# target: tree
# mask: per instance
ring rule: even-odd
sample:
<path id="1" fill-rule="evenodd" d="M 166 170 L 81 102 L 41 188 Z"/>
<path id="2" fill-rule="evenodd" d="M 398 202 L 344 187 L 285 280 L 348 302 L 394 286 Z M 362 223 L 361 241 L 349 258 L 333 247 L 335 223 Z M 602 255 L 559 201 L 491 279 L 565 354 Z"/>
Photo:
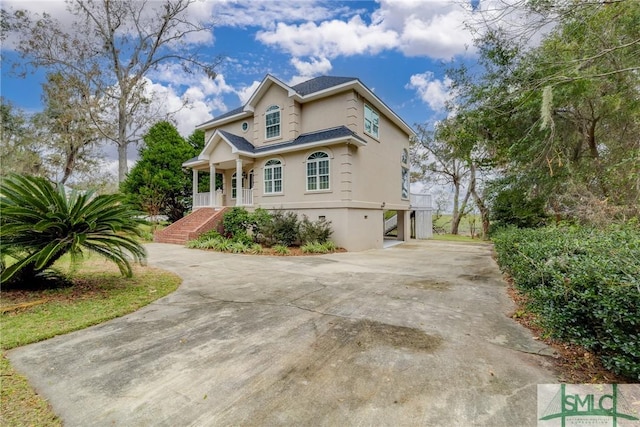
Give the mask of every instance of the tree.
<path id="1" fill-rule="evenodd" d="M 89 101 L 90 95 L 84 92 L 85 88 L 74 76 L 66 77 L 59 73 L 47 75 L 47 82 L 43 84 L 45 108 L 43 112 L 35 115 L 33 119 L 35 129 L 47 148 L 43 159 L 50 165 L 50 169 L 57 182 L 65 184 L 74 172 L 78 171 L 91 174 L 93 170 L 98 169 L 99 156 L 96 152 L 100 141 L 99 134 L 85 107 Z"/>
<path id="2" fill-rule="evenodd" d="M 118 146 L 119 182 L 124 181 L 127 171 L 127 150 L 130 143 L 138 138 L 139 133 L 153 114 L 149 109 L 150 101 L 146 84 L 146 75 L 163 63 L 177 63 L 186 73 L 201 69 L 211 78 L 215 78 L 215 67 L 220 61 L 219 57 L 207 63 L 187 48 L 187 44 L 197 36 L 211 31 L 211 26 L 187 16 L 188 9 L 196 0 L 165 0 L 161 2 L 114 0 L 68 0 L 68 10 L 74 20 L 72 26 L 66 27 L 49 15 L 35 16 L 24 10 L 18 10 L 12 15 L 8 30 L 18 34 L 17 50 L 31 67 L 56 72 L 82 83 L 100 102 L 87 104 L 87 109 L 103 136 Z M 110 114 L 115 127 L 104 126 Z M 9 15 L 3 10 L 3 16 Z"/>
<path id="3" fill-rule="evenodd" d="M 456 156 L 452 146 L 445 140 L 440 137 L 443 135 L 437 135 L 438 131 L 429 131 L 424 125 L 418 125 L 418 138 L 412 142 L 411 151 L 412 165 L 415 165 L 412 177 L 414 181 L 419 180 L 426 182 L 432 182 L 438 185 L 451 185 L 454 191 L 452 209 L 451 234 L 458 234 L 459 225 L 463 216 L 468 213 L 470 193 L 467 183 L 469 172 L 468 165 Z M 447 122 L 436 123 L 436 128 L 443 129 Z"/>
<path id="4" fill-rule="evenodd" d="M 159 202 L 158 196 L 162 195 L 160 212 L 168 216 L 171 221 L 175 221 L 183 217 L 186 211 L 191 208 L 192 184 L 192 174 L 182 168 L 182 162 L 200 153 L 193 146 L 182 138 L 175 127 L 171 123 L 164 121 L 152 126 L 143 138 L 145 145 L 139 149 L 139 160 L 133 168 L 121 186 L 121 190 L 125 193 L 140 207 L 146 208 L 150 215 L 156 214 L 148 208 Z"/>
<path id="5" fill-rule="evenodd" d="M 135 237 L 140 235 L 136 213 L 123 203 L 123 198 L 117 194 L 95 196 L 92 192 L 66 194 L 63 186 L 51 183 L 43 178 L 18 175 L 13 174 L 4 178 L 0 184 L 0 254 L 3 266 L 1 276 L 2 282 L 10 281 L 17 286 L 30 287 L 35 278 L 48 270 L 66 253 L 70 253 L 73 259 L 78 259 L 86 249 L 116 263 L 122 274 L 130 277 L 132 273 L 130 259 L 142 263 L 146 257 L 144 249 Z M 7 266 L 4 262 L 8 254 L 16 261 Z"/>
<path id="6" fill-rule="evenodd" d="M 508 199 L 516 188 L 529 201 L 535 201 L 535 207 L 543 205 L 557 216 L 589 222 L 604 222 L 640 215 L 640 85 L 637 73 L 637 47 L 640 43 L 640 3 L 631 1 L 592 3 L 572 7 L 576 2 L 558 3 L 562 8 L 554 27 L 545 34 L 539 46 L 526 45 L 502 28 L 486 27 L 476 42 L 479 54 L 478 66 L 470 70 L 463 66 L 448 71 L 454 100 L 449 107 L 449 117 L 436 126 L 433 140 L 444 144 L 444 158 L 462 161 L 468 171 L 468 189 L 483 218 L 483 230 L 488 231 L 490 207 L 481 179 L 491 178 L 509 184 L 500 188 L 508 194 L 490 197 L 493 202 Z M 502 216 L 514 218 L 523 213 L 513 211 Z M 499 209 L 515 206 L 503 203 Z M 557 3 L 533 2 L 539 5 Z"/>
<path id="7" fill-rule="evenodd" d="M 4 98 L 0 97 L 0 118 L 1 122 L 0 147 L 0 159 L 2 159 L 1 174 L 16 173 L 21 173 L 35 175 L 46 175 L 45 165 L 43 164 L 40 152 L 42 148 L 38 143 L 33 128 L 29 125 L 29 121 L 22 111 L 16 109 L 12 104 L 7 102 Z"/>

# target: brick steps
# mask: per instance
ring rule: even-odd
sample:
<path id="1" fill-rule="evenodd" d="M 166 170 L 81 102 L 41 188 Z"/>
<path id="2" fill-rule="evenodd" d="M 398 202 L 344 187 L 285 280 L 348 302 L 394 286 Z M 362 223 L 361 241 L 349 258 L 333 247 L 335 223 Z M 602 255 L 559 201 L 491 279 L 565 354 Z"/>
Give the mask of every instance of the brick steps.
<path id="1" fill-rule="evenodd" d="M 184 245 L 189 240 L 195 239 L 200 235 L 215 228 L 220 223 L 227 208 L 222 208 L 217 210 L 214 208 L 200 208 L 164 229 L 156 232 L 154 235 L 154 242 L 176 244 Z"/>

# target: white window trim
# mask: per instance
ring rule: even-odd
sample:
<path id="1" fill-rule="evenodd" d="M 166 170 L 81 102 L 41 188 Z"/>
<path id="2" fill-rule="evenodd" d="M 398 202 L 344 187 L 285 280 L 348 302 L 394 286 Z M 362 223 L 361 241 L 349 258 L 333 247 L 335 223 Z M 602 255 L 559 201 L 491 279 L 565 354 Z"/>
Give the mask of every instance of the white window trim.
<path id="1" fill-rule="evenodd" d="M 330 154 L 325 151 L 315 151 L 306 157 L 305 166 L 305 184 L 306 192 L 316 193 L 317 192 L 331 192 L 331 158 Z M 326 175 L 328 178 L 328 188 L 320 188 L 320 176 L 324 176 L 326 174 L 320 175 L 319 170 L 320 172 L 319 163 L 322 161 L 327 161 L 327 169 L 328 173 Z M 316 163 L 316 167 L 317 189 L 309 189 L 309 174 L 308 167 L 309 163 Z M 317 153 L 323 153 L 328 157 L 323 157 L 309 160 L 311 159 L 308 158 Z"/>
<path id="2" fill-rule="evenodd" d="M 276 158 L 266 160 L 263 175 L 263 194 L 268 196 L 275 195 L 280 195 L 284 194 L 284 165 L 281 160 Z M 275 189 L 274 169 L 280 168 L 280 191 L 275 191 L 267 192 L 267 187 L 266 170 L 271 169 L 272 176 L 271 180 L 272 188 Z M 266 165 L 272 161 L 276 161 L 279 163 L 276 165 Z"/>
<path id="3" fill-rule="evenodd" d="M 276 105 L 270 105 L 265 111 L 265 140 L 271 140 L 281 138 L 282 132 L 282 113 L 280 107 Z M 275 114 L 276 112 L 278 115 L 278 121 L 277 125 L 267 126 L 267 119 L 270 114 Z M 274 127 L 278 125 L 278 134 L 273 136 L 268 136 L 268 131 L 269 127 Z"/>
<path id="4" fill-rule="evenodd" d="M 237 173 L 235 172 L 234 172 L 231 177 L 231 193 L 230 195 L 232 200 L 236 200 L 237 198 L 237 187 L 238 189 L 237 183 L 237 179 L 236 181 L 235 177 Z M 236 196 L 234 196 L 234 186 L 233 188 L 234 182 L 236 185 L 236 189 L 235 187 L 236 192 Z"/>
<path id="5" fill-rule="evenodd" d="M 364 106 L 364 110 L 363 127 L 364 133 L 376 139 L 379 139 L 380 127 L 380 114 L 374 108 L 369 105 L 365 103 Z M 376 133 L 373 133 L 374 123 L 374 117 L 371 117 L 371 120 L 367 119 L 367 111 L 368 111 L 377 118 L 378 128 Z M 371 122 L 371 131 L 367 131 L 367 127 L 366 125 L 367 121 Z"/>

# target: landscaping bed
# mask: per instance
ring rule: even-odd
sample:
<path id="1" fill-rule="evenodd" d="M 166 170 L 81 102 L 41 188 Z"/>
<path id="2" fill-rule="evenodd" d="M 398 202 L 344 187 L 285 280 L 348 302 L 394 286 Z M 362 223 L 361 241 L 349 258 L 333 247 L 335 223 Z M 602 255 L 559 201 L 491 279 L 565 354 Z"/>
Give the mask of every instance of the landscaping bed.
<path id="1" fill-rule="evenodd" d="M 539 335 L 542 339 L 567 343 L 568 351 L 583 352 L 584 359 L 597 358 L 606 369 L 633 382 L 640 380 L 640 230 L 633 224 L 611 226 L 606 229 L 573 226 L 536 229 L 507 229 L 495 235 L 493 239 L 496 251 L 496 259 L 502 270 L 512 278 L 514 286 L 524 307 L 516 317 L 522 317 L 526 313 L 530 313 L 526 323 L 539 329 Z"/>

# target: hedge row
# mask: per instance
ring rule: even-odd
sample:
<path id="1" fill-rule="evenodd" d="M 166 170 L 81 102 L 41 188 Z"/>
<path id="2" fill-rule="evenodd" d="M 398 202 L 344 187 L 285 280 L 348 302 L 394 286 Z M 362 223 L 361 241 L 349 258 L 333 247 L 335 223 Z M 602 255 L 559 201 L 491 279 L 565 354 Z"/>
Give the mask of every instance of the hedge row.
<path id="1" fill-rule="evenodd" d="M 604 230 L 574 226 L 533 229 L 505 229 L 493 237 L 497 254 L 497 260 L 502 270 L 512 277 L 516 286 L 529 297 L 531 310 L 540 316 L 541 325 L 549 336 L 581 345 L 599 356 L 606 367 L 616 373 L 640 380 L 640 228 L 637 224 L 617 225 Z"/>

